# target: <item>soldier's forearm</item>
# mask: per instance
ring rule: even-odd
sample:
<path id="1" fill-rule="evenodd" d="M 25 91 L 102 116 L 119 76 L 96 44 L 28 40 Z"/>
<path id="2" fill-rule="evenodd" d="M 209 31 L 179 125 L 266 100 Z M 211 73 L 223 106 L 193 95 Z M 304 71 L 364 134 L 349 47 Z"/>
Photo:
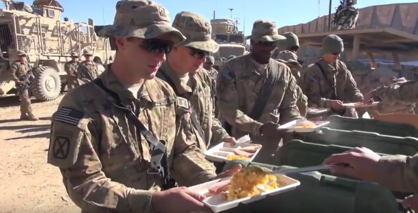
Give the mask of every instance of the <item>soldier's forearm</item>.
<path id="1" fill-rule="evenodd" d="M 387 188 L 393 191 L 408 192 L 418 193 L 418 156 L 410 157 L 399 155 L 394 156 L 386 156 L 382 157 L 378 163 L 378 183 Z"/>
<path id="2" fill-rule="evenodd" d="M 241 131 L 249 133 L 256 135 L 260 135 L 260 127 L 264 124 L 262 123 L 257 121 L 244 114 L 242 111 L 238 110 L 229 110 L 226 106 L 223 110 L 221 106 L 220 111 L 221 109 L 221 116 L 232 126 L 236 128 Z"/>
<path id="3" fill-rule="evenodd" d="M 413 102 L 417 102 L 418 100 L 418 81 L 407 81 L 409 82 L 402 83 L 398 83 L 392 84 L 386 87 L 381 87 L 375 90 L 375 96 L 382 100 L 389 101 L 398 101 Z"/>
<path id="4" fill-rule="evenodd" d="M 221 141 L 221 140 L 230 136 L 222 126 L 221 122 L 218 119 L 214 118 L 213 120 L 213 124 L 211 128 L 212 134 L 212 141 Z"/>

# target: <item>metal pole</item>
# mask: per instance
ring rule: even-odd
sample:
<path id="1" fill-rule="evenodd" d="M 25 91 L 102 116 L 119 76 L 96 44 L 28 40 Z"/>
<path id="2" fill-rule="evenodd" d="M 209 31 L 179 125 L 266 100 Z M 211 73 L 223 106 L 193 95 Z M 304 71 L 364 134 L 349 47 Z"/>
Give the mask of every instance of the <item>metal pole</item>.
<path id="1" fill-rule="evenodd" d="M 328 23 L 328 31 L 331 31 L 331 20 L 332 6 L 332 0 L 329 0 L 329 8 Z"/>

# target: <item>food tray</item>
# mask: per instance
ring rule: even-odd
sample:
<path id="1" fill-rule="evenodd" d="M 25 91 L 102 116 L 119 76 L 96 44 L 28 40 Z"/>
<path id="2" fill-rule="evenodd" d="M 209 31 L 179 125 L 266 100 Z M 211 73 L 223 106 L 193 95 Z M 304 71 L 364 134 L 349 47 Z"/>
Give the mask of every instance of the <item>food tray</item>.
<path id="1" fill-rule="evenodd" d="M 375 102 L 368 104 L 363 104 L 362 102 L 359 102 L 355 103 L 344 103 L 343 106 L 347 108 L 361 108 L 372 107 L 376 106 L 381 102 Z"/>
<path id="2" fill-rule="evenodd" d="M 280 126 L 278 129 L 288 130 L 288 132 L 312 132 L 324 126 L 329 124 L 329 121 L 309 121 L 302 119 L 300 120 L 295 120 Z M 316 126 L 312 128 L 294 128 L 297 126 L 302 124 L 303 122 L 307 122 L 314 123 Z"/>
<path id="3" fill-rule="evenodd" d="M 249 161 L 252 161 L 260 151 L 262 146 L 258 144 L 246 143 L 239 143 L 234 146 L 232 146 L 228 143 L 223 143 L 223 142 L 206 151 L 205 154 L 206 159 L 217 162 L 220 162 L 231 161 L 227 159 L 227 155 L 230 154 L 234 154 L 234 150 L 239 150 L 242 148 L 255 146 L 259 146 L 258 150 L 253 153 Z"/>
<path id="4" fill-rule="evenodd" d="M 315 115 L 318 114 L 324 113 L 330 111 L 330 109 L 324 108 L 308 108 L 307 110 L 307 114 Z"/>
<path id="5" fill-rule="evenodd" d="M 301 184 L 300 182 L 287 176 L 283 175 L 277 175 L 279 182 L 282 187 L 272 190 L 267 191 L 261 194 L 251 197 L 244 198 L 228 202 L 225 199 L 224 195 L 216 195 L 208 197 L 202 202 L 213 211 L 217 213 L 220 212 L 237 207 L 241 203 L 245 204 L 254 202 L 263 199 L 267 196 L 271 196 L 290 191 L 294 189 Z M 225 178 L 219 179 L 198 185 L 190 187 L 188 188 L 192 191 L 200 194 L 205 195 L 209 193 L 209 188 L 222 181 L 225 181 L 231 179 L 231 177 L 227 177 Z"/>

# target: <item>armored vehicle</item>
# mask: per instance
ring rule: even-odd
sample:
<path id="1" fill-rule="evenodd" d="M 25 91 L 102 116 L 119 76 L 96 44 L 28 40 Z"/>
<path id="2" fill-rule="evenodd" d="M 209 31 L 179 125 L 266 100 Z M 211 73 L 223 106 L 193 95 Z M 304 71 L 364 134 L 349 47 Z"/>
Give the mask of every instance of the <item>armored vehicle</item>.
<path id="1" fill-rule="evenodd" d="M 238 56 L 246 54 L 247 50 L 245 37 L 243 31 L 238 31 L 237 22 L 231 19 L 212 19 L 211 23 L 213 35 L 213 39 L 220 45 L 219 51 L 214 54 L 215 61 L 214 68 L 219 70 L 219 69 L 227 59 L 233 56 Z"/>
<path id="2" fill-rule="evenodd" d="M 110 49 L 109 41 L 104 38 L 99 38 L 94 31 L 94 27 L 93 20 L 89 19 L 87 23 L 76 23 L 67 18 L 61 19 L 61 14 L 64 10 L 60 3 L 54 0 L 35 0 L 31 7 L 22 2 L 16 2 L 9 0 L 3 0 L 5 5 L 5 9 L 0 10 L 0 97 L 17 95 L 14 82 L 10 80 L 9 72 L 10 64 L 17 60 L 17 51 L 24 51 L 27 55 L 27 61 L 31 64 L 33 73 L 35 77 L 30 86 L 30 92 L 38 101 L 49 101 L 57 98 L 60 93 L 65 87 L 67 82 L 64 68 L 64 64 L 69 58 L 71 52 L 76 52 L 81 56 L 82 51 L 86 49 L 90 50 L 94 52 L 94 57 L 98 57 L 103 61 L 108 61 L 114 54 Z"/>

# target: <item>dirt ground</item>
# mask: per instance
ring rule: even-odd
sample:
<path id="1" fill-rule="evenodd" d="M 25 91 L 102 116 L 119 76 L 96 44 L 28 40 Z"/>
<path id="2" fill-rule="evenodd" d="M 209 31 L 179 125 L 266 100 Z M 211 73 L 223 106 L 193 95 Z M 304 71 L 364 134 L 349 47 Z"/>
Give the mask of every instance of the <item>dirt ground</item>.
<path id="1" fill-rule="evenodd" d="M 20 115 L 19 106 L 19 100 L 15 98 L 4 98 L 0 99 L 0 196 L 0 204 L 2 211 L 6 213 L 25 212 L 56 212 L 75 213 L 81 211 L 72 202 L 67 195 L 62 183 L 60 174 L 57 168 L 52 167 L 46 163 L 47 157 L 47 150 L 49 145 L 50 125 L 50 119 L 52 114 L 56 109 L 58 104 L 62 97 L 52 102 L 36 103 L 33 104 L 34 114 L 41 119 L 35 122 L 31 121 L 22 121 L 18 120 Z"/>

